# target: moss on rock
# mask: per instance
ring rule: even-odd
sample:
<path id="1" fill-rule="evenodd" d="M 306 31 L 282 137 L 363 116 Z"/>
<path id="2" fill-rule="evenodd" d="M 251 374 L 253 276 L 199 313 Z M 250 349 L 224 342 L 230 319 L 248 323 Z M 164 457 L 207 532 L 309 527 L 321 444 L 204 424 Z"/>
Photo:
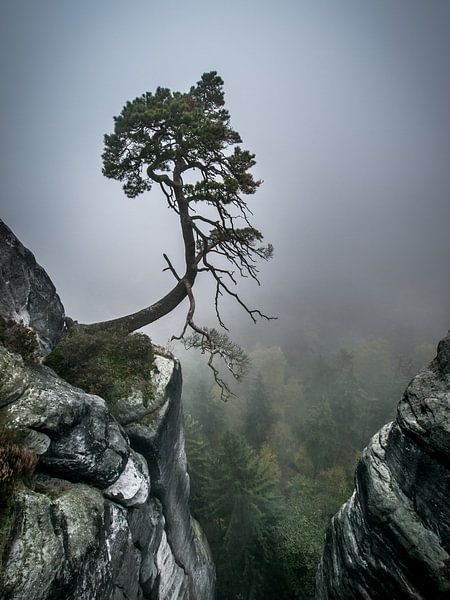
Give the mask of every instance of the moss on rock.
<path id="1" fill-rule="evenodd" d="M 137 392 L 141 395 L 145 406 L 150 406 L 153 399 L 153 388 L 151 382 L 154 366 L 153 348 L 149 337 L 141 333 L 130 334 L 119 328 L 95 331 L 74 326 L 58 345 L 45 359 L 45 363 L 65 380 L 89 393 L 99 395 L 107 401 L 112 412 L 119 401 Z"/>

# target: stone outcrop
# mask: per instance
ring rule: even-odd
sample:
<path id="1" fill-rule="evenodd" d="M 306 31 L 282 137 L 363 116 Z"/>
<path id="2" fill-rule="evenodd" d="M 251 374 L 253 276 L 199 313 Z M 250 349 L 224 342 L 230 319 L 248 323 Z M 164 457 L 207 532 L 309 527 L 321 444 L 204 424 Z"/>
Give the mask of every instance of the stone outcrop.
<path id="1" fill-rule="evenodd" d="M 38 265 L 33 255 L 17 238 L 0 218 L 0 316 L 10 318 L 31 327 L 36 333 L 41 350 L 47 352 L 59 341 L 64 331 L 64 309 L 54 286 L 44 269 Z"/>
<path id="2" fill-rule="evenodd" d="M 187 472 L 185 448 L 184 429 L 176 425 L 182 419 L 180 402 L 166 402 L 161 408 L 153 423 L 148 426 L 137 424 L 128 425 L 126 429 L 132 445 L 145 457 L 149 466 L 154 495 L 161 501 L 167 521 L 167 534 L 175 556 L 185 556 L 184 567 L 188 572 L 195 574 L 193 579 L 189 581 L 189 598 L 213 598 L 213 591 L 208 574 L 210 570 L 210 563 L 204 556 L 205 541 L 199 527 L 190 516 L 188 500 L 189 496 L 189 479 Z M 177 371 L 168 383 L 169 394 L 181 387 L 181 372 Z M 199 586 L 203 589 L 206 583 L 208 589 L 206 596 L 196 596 L 195 588 Z M 185 547 L 192 549 L 188 554 L 184 552 Z M 160 357 L 159 361 L 168 359 Z M 162 370 L 161 361 L 158 367 Z"/>
<path id="3" fill-rule="evenodd" d="M 207 543 L 189 513 L 189 479 L 186 469 L 181 401 L 181 369 L 176 359 L 159 355 L 155 357 L 154 411 L 143 416 L 137 399 L 130 398 L 130 416 L 118 422 L 102 398 L 88 394 L 64 381 L 49 368 L 40 364 L 26 364 L 20 356 L 9 351 L 0 344 L 0 423 L 17 430 L 19 443 L 39 455 L 39 462 L 32 480 L 21 484 L 14 492 L 13 501 L 15 516 L 3 555 L 0 594 L 1 600 L 123 600 L 211 600 L 214 596 L 214 569 Z M 28 251 L 6 230 L 7 235 L 0 239 L 0 255 L 2 259 L 1 290 L 8 289 L 8 295 L 0 305 L 0 316 L 21 320 L 36 329 L 43 352 L 49 351 L 63 331 L 64 311 L 50 280 Z M 40 316 L 38 296 L 46 307 Z"/>
<path id="4" fill-rule="evenodd" d="M 363 454 L 356 471 L 356 488 L 351 498 L 334 517 L 328 529 L 324 552 L 318 571 L 316 597 L 321 600 L 388 600 L 437 600 L 450 598 L 450 334 L 439 343 L 436 359 L 412 380 L 399 403 L 396 420 L 382 428 L 373 438 Z"/>

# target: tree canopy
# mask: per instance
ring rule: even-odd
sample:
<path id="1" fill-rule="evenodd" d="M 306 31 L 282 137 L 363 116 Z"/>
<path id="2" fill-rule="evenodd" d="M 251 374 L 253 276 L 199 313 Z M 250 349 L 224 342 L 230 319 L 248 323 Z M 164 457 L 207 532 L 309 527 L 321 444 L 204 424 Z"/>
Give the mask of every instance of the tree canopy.
<path id="1" fill-rule="evenodd" d="M 228 431 L 222 436 L 218 449 L 212 458 L 207 488 L 205 485 L 206 504 L 205 508 L 209 514 L 208 518 L 213 521 L 210 531 L 215 547 L 221 547 L 221 553 L 214 558 L 221 583 L 222 594 L 219 590 L 219 598 L 245 598 L 249 600 L 259 598 L 266 571 L 270 569 L 273 556 L 272 545 L 276 527 L 281 515 L 280 507 L 281 499 L 275 488 L 275 483 L 271 477 L 270 469 L 240 435 Z"/>
<path id="2" fill-rule="evenodd" d="M 224 107 L 223 81 L 216 71 L 207 73 L 187 92 L 175 92 L 159 86 L 154 93 L 148 92 L 126 103 L 119 116 L 114 118 L 114 132 L 105 136 L 105 148 L 103 154 L 103 175 L 122 182 L 125 194 L 131 198 L 150 190 L 156 184 L 162 191 L 169 207 L 178 215 L 184 246 L 184 264 L 182 273 L 178 271 L 167 254 L 163 254 L 167 268 L 175 279 L 174 286 L 164 297 L 138 312 L 111 321 L 94 324 L 97 328 L 118 325 L 130 332 L 149 324 L 169 313 L 185 299 L 189 298 L 189 307 L 182 332 L 173 338 L 185 340 L 188 346 L 198 347 L 209 356 L 209 364 L 223 391 L 229 391 L 212 362 L 216 354 L 221 355 L 231 372 L 238 378 L 245 370 L 245 359 L 240 349 L 227 338 L 226 334 L 197 325 L 194 320 L 195 298 L 192 289 L 198 273 L 206 272 L 215 282 L 215 311 L 220 326 L 228 331 L 220 311 L 220 301 L 223 295 L 230 295 L 255 321 L 259 318 L 272 319 L 260 310 L 249 306 L 236 291 L 239 277 L 250 277 L 258 283 L 258 259 L 268 260 L 273 255 L 273 246 L 262 244 L 263 236 L 250 222 L 251 212 L 244 198 L 255 193 L 261 182 L 253 177 L 251 170 L 255 163 L 255 155 L 241 147 L 241 135 L 231 127 L 229 113 Z M 194 333 L 190 338 L 185 337 L 188 329 Z"/>

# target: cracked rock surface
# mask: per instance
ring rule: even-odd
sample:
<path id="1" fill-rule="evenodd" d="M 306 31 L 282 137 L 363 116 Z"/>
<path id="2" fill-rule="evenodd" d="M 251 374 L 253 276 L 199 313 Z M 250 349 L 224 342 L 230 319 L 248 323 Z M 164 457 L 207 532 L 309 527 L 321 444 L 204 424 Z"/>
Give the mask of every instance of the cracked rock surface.
<path id="1" fill-rule="evenodd" d="M 64 331 L 64 308 L 53 284 L 46 272 L 36 261 L 34 256 L 17 238 L 0 218 L 0 315 L 22 323 L 31 327 L 36 332 L 41 350 L 46 353 L 58 342 Z"/>
<path id="2" fill-rule="evenodd" d="M 318 571 L 316 598 L 322 600 L 388 600 L 438 600 L 450 597 L 450 334 L 439 343 L 436 358 L 412 380 L 399 403 L 396 420 L 382 428 L 373 438 L 363 454 L 356 471 L 356 488 L 351 498 L 334 517 L 328 529 L 324 552 Z"/>
<path id="3" fill-rule="evenodd" d="M 17 443 L 40 455 L 37 470 L 31 481 L 21 483 L 13 493 L 14 517 L 3 555 L 0 583 L 0 599 L 8 600 L 213 600 L 215 572 L 206 541 L 192 525 L 188 506 L 189 486 L 186 464 L 181 403 L 181 370 L 177 361 L 166 356 L 157 356 L 154 399 L 158 409 L 153 417 L 130 401 L 130 415 L 124 420 L 131 431 L 136 427 L 140 435 L 131 436 L 113 416 L 103 398 L 88 394 L 64 381 L 49 368 L 39 364 L 26 365 L 21 357 L 7 350 L 0 344 L 0 424 L 18 430 Z M 0 316 L 18 318 L 26 296 L 29 325 L 36 329 L 43 354 L 52 348 L 62 333 L 64 311 L 48 276 L 6 226 L 0 221 Z M 121 407 L 126 411 L 126 398 Z"/>

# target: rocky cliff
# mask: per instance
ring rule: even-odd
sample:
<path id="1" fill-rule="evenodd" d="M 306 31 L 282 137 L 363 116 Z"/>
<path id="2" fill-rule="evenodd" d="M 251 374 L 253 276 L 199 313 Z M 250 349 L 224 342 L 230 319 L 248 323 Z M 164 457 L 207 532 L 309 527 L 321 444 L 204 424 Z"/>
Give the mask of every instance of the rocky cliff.
<path id="1" fill-rule="evenodd" d="M 321 600 L 337 600 L 356 599 L 375 600 L 391 599 L 438 600 L 450 597 L 450 345 L 450 334 L 439 343 L 436 359 L 412 380 L 399 403 L 396 420 L 382 428 L 373 438 L 363 454 L 356 471 L 356 488 L 352 496 L 334 517 L 328 529 L 324 553 L 318 571 L 316 597 Z"/>
<path id="2" fill-rule="evenodd" d="M 181 373 L 179 363 L 170 356 L 157 354 L 155 358 L 154 396 L 150 406 L 144 406 L 141 399 L 132 396 L 128 414 L 125 401 L 114 418 L 103 399 L 72 386 L 38 361 L 30 364 L 0 344 L 0 424 L 19 431 L 17 444 L 37 454 L 39 461 L 33 477 L 15 487 L 12 500 L 14 516 L 5 531 L 0 598 L 7 600 L 103 600 L 134 600 L 140 598 L 155 600 L 211 600 L 214 595 L 214 569 L 206 540 L 188 512 L 189 478 L 186 469 L 181 401 Z M 0 220 L 0 316 L 22 322 L 36 332 L 41 353 L 47 353 L 64 333 L 64 310 L 53 285 L 45 272 L 9 229 Z"/>
<path id="3" fill-rule="evenodd" d="M 49 277 L 42 267 L 38 265 L 33 255 L 17 238 L 4 222 L 0 220 L 0 315 L 23 323 L 30 326 L 36 333 L 42 352 L 48 352 L 62 336 L 64 329 L 64 308 Z"/>

